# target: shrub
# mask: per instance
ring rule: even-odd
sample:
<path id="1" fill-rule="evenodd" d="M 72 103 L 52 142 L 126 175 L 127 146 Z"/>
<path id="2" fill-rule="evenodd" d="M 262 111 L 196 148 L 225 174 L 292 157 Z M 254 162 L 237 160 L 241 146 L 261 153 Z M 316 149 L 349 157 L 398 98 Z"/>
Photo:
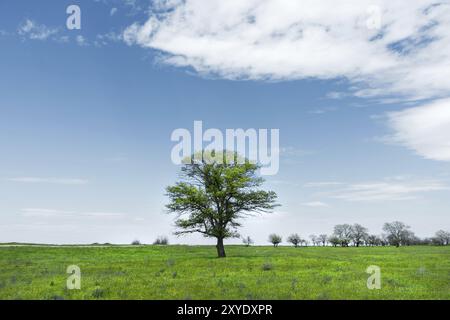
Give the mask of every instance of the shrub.
<path id="1" fill-rule="evenodd" d="M 279 243 L 283 242 L 282 241 L 282 237 L 276 234 L 273 234 L 269 235 L 269 242 L 273 244 L 275 248 L 276 247 L 277 247 Z"/>
<path id="2" fill-rule="evenodd" d="M 139 240 L 135 240 L 130 244 L 135 245 L 141 245 L 140 241 Z"/>
<path id="3" fill-rule="evenodd" d="M 264 263 L 262 267 L 262 270 L 265 271 L 269 271 L 273 269 L 273 265 L 270 263 Z"/>
<path id="4" fill-rule="evenodd" d="M 105 290 L 99 287 L 97 287 L 97 288 L 93 290 L 92 295 L 93 298 L 98 299 L 103 298 L 105 293 Z"/>
<path id="5" fill-rule="evenodd" d="M 155 245 L 168 245 L 169 243 L 169 241 L 167 237 L 165 236 L 160 236 L 152 243 Z"/>

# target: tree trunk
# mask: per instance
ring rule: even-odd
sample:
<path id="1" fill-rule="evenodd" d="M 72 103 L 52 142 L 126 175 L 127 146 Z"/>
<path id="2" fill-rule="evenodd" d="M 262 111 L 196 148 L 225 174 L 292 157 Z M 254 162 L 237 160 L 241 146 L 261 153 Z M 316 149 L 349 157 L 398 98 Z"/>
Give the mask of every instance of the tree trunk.
<path id="1" fill-rule="evenodd" d="M 226 255 L 224 247 L 223 240 L 222 238 L 218 238 L 217 241 L 217 245 L 216 245 L 218 257 L 221 258 L 226 257 Z"/>

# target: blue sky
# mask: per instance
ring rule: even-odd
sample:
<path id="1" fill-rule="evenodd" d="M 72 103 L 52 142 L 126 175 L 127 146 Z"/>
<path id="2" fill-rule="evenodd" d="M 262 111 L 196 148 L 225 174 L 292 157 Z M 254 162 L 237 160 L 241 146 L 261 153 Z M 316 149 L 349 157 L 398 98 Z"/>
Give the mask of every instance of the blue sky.
<path id="1" fill-rule="evenodd" d="M 173 218 L 164 213 L 164 187 L 176 181 L 179 169 L 170 160 L 172 130 L 179 128 L 192 129 L 194 120 L 202 120 L 205 128 L 280 128 L 281 165 L 278 175 L 267 177 L 266 187 L 277 191 L 282 207 L 273 214 L 247 219 L 241 232 L 262 245 L 271 231 L 286 235 L 296 232 L 305 237 L 313 233 L 331 233 L 334 225 L 340 223 L 360 223 L 378 235 L 384 222 L 396 220 L 406 221 L 419 236 L 430 236 L 439 229 L 449 229 L 450 146 L 449 81 L 444 75 L 450 64 L 449 35 L 438 28 L 449 25 L 448 6 L 438 6 L 425 16 L 424 2 L 414 2 L 404 10 L 380 0 L 382 26 L 374 32 L 386 42 L 373 44 L 373 35 L 354 27 L 348 30 L 340 21 L 328 20 L 327 1 L 313 8 L 317 16 L 291 16 L 278 7 L 280 21 L 268 22 L 264 12 L 274 5 L 271 1 L 230 2 L 227 6 L 213 0 L 207 5 L 198 1 L 103 1 L 1 1 L 0 6 L 0 120 L 0 242 L 14 241 L 55 243 L 130 242 L 136 238 L 148 243 L 161 234 L 169 235 L 173 243 L 213 243 L 198 236 L 176 238 L 171 235 Z M 81 7 L 81 30 L 68 30 L 66 9 L 72 3 Z M 303 22 L 302 40 L 292 37 L 292 26 L 283 29 L 282 20 Z M 314 21 L 329 21 L 328 29 L 337 31 L 329 39 L 312 27 Z M 368 13 L 363 7 L 352 12 L 342 9 L 342 19 L 358 21 Z M 405 35 L 388 19 L 405 22 L 418 21 L 400 29 L 411 31 Z M 423 32 L 424 17 L 431 16 L 438 26 Z M 418 42 L 425 32 L 437 39 L 428 43 Z M 323 46 L 324 58 L 313 54 L 318 46 Z M 279 33 L 274 39 L 258 32 L 265 29 L 268 34 Z M 408 47 L 408 53 L 399 53 L 399 44 Z M 251 10 L 251 23 L 241 17 Z M 251 25 L 265 20 L 264 25 L 254 30 Z M 229 22 L 231 14 L 240 19 Z"/>

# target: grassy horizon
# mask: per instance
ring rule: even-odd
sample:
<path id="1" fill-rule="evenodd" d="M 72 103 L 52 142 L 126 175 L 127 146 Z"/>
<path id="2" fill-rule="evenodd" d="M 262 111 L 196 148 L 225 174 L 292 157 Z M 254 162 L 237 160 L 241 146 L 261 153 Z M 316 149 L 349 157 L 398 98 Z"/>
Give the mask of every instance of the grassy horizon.
<path id="1" fill-rule="evenodd" d="M 372 247 L 351 247 L 347 248 L 321 247 L 284 247 L 256 246 L 248 247 L 236 245 L 226 246 L 228 258 L 216 259 L 216 248 L 212 246 L 196 246 L 180 245 L 158 246 L 148 245 L 123 247 L 116 245 L 101 247 L 72 247 L 65 245 L 57 247 L 37 247 L 24 245 L 17 247 L 0 247 L 0 299 L 214 299 L 218 300 L 237 299 L 450 299 L 450 246 Z M 366 267 L 373 265 L 381 267 L 381 290 L 368 290 L 366 284 L 367 278 Z M 66 289 L 66 281 L 69 276 L 66 272 L 68 265 L 78 265 L 81 270 L 81 290 L 70 290 Z"/>

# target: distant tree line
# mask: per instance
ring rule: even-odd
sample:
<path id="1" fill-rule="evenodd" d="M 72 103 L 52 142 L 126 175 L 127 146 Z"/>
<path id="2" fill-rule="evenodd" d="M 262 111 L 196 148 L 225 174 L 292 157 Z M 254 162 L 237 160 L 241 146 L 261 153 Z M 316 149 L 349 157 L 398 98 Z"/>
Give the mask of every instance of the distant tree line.
<path id="1" fill-rule="evenodd" d="M 383 229 L 384 233 L 380 235 L 369 234 L 368 229 L 359 224 L 339 224 L 334 227 L 334 232 L 330 235 L 325 234 L 315 235 L 310 235 L 309 240 L 301 238 L 297 233 L 289 235 L 286 241 L 296 247 L 312 245 L 313 246 L 331 246 L 335 247 L 339 246 L 343 247 L 356 246 L 354 247 L 365 246 L 394 246 L 398 247 L 402 246 L 421 245 L 450 245 L 450 232 L 442 230 L 437 231 L 433 237 L 429 238 L 419 238 L 409 229 L 411 228 L 402 222 L 395 221 L 383 224 Z M 275 248 L 282 242 L 282 236 L 275 234 L 270 234 L 268 240 Z M 248 236 L 242 240 L 248 247 L 252 244 L 253 240 Z"/>
<path id="2" fill-rule="evenodd" d="M 153 241 L 153 245 L 167 245 L 169 244 L 169 240 L 168 237 L 164 236 L 158 236 L 154 242 Z M 130 244 L 135 245 L 142 245 L 142 244 L 139 240 L 135 240 Z"/>

